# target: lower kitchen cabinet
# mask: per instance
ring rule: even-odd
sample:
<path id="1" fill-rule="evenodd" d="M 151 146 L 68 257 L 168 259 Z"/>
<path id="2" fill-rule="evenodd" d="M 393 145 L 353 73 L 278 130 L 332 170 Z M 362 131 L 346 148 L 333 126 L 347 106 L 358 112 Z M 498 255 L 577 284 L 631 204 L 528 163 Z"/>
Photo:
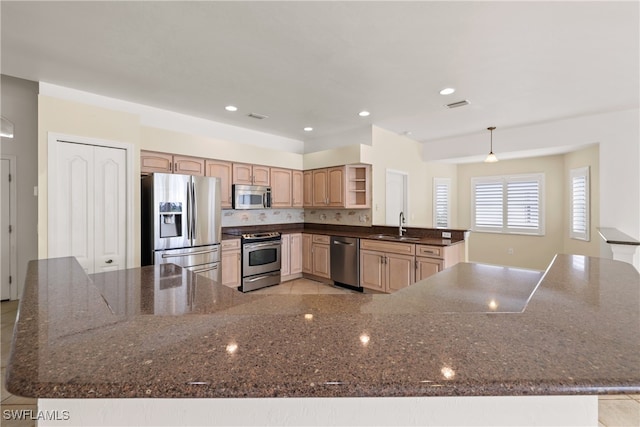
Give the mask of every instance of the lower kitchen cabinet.
<path id="1" fill-rule="evenodd" d="M 322 235 L 302 234 L 302 269 L 303 273 L 315 276 L 319 278 L 330 279 L 330 236 Z"/>
<path id="2" fill-rule="evenodd" d="M 464 261 L 465 257 L 465 242 L 461 242 L 451 246 L 439 247 L 441 246 L 416 245 L 415 282 L 420 281 L 460 262 Z"/>
<path id="3" fill-rule="evenodd" d="M 301 277 L 303 269 L 302 252 L 302 233 L 295 233 L 293 234 L 282 234 L 281 261 L 281 281 L 286 281 Z"/>
<path id="4" fill-rule="evenodd" d="M 221 281 L 223 285 L 234 288 L 240 287 L 241 277 L 241 248 L 240 239 L 232 239 L 230 240 L 223 240 L 221 244 L 221 265 L 222 269 L 221 274 Z"/>
<path id="5" fill-rule="evenodd" d="M 365 250 L 360 250 L 360 285 L 366 288 L 389 293 L 396 291 L 409 286 L 415 281 L 414 270 L 414 256 Z"/>
<path id="6" fill-rule="evenodd" d="M 416 282 L 422 280 L 439 272 L 443 270 L 443 260 L 439 259 L 423 257 L 416 257 L 416 265 L 415 280 Z"/>
<path id="7" fill-rule="evenodd" d="M 380 241 L 362 239 L 360 242 L 361 247 L 360 256 L 360 285 L 366 288 L 389 293 L 410 286 L 415 280 L 415 245 L 410 244 Z"/>

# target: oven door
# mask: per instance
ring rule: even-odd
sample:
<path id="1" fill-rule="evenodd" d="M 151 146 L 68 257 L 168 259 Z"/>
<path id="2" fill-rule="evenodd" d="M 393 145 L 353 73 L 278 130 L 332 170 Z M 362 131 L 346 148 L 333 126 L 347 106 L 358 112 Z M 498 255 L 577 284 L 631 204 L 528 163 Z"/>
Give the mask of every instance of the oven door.
<path id="1" fill-rule="evenodd" d="M 243 245 L 243 257 L 242 276 L 246 277 L 280 270 L 281 266 L 281 259 L 280 255 L 281 249 L 281 241 L 276 241 L 251 243 L 247 243 Z"/>

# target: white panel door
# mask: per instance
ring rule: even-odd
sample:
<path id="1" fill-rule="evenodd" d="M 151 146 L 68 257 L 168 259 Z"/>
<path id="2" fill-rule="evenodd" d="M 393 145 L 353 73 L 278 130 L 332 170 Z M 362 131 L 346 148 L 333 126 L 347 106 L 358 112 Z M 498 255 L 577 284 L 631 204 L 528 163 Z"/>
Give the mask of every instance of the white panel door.
<path id="1" fill-rule="evenodd" d="M 386 225 L 397 226 L 399 225 L 399 215 L 402 211 L 407 221 L 409 217 L 407 210 L 407 174 L 402 172 L 387 170 L 386 175 L 386 210 L 385 221 Z"/>
<path id="2" fill-rule="evenodd" d="M 94 235 L 95 239 L 94 250 L 94 269 L 95 273 L 126 268 L 126 168 L 126 150 L 103 147 L 95 147 L 94 156 Z"/>
<path id="3" fill-rule="evenodd" d="M 88 274 L 122 268 L 126 268 L 126 150 L 75 143 L 56 141 L 55 150 L 49 154 L 56 157 L 53 163 L 54 169 L 49 171 L 49 257 L 74 256 Z"/>

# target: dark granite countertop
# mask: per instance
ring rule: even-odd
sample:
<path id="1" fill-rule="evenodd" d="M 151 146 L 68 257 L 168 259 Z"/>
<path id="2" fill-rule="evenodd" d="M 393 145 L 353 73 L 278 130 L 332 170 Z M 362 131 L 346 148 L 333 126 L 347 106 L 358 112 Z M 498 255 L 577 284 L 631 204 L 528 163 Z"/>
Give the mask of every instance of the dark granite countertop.
<path id="1" fill-rule="evenodd" d="M 222 240 L 237 239 L 242 232 L 274 231 L 278 231 L 284 234 L 297 233 L 304 233 L 348 237 L 353 237 L 363 239 L 381 240 L 415 244 L 420 244 L 436 246 L 450 246 L 463 242 L 465 238 L 464 234 L 466 230 L 446 230 L 436 229 L 414 228 L 409 227 L 405 235 L 410 237 L 410 239 L 401 241 L 393 237 L 399 233 L 397 227 L 377 226 L 368 227 L 356 226 L 328 225 L 308 223 L 304 224 L 281 224 L 241 227 L 230 227 L 223 229 Z M 441 235 L 443 231 L 448 231 L 452 234 L 452 238 L 443 239 Z"/>
<path id="2" fill-rule="evenodd" d="M 13 394 L 46 398 L 211 397 L 444 396 L 640 393 L 640 276 L 630 264 L 585 256 L 558 255 L 545 273 L 464 262 L 394 294 L 296 295 L 243 294 L 172 265 L 153 266 L 86 276 L 74 257 L 30 262 L 7 371 L 7 389 Z"/>

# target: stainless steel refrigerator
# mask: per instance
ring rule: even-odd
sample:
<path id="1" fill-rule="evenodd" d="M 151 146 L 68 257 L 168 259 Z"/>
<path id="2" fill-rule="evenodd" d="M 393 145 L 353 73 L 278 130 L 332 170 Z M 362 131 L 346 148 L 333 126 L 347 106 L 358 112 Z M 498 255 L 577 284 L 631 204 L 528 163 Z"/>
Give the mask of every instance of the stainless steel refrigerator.
<path id="1" fill-rule="evenodd" d="M 220 250 L 221 226 L 220 178 L 173 174 L 155 173 L 142 178 L 141 193 L 142 265 L 173 263 L 204 275 L 219 282 L 221 268 L 220 263 L 221 255 Z"/>

